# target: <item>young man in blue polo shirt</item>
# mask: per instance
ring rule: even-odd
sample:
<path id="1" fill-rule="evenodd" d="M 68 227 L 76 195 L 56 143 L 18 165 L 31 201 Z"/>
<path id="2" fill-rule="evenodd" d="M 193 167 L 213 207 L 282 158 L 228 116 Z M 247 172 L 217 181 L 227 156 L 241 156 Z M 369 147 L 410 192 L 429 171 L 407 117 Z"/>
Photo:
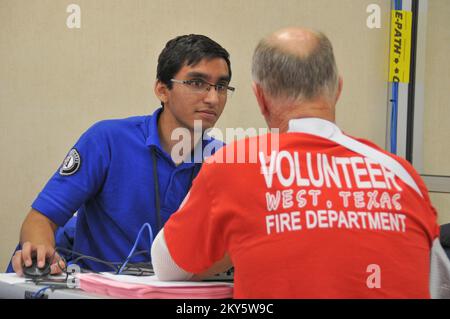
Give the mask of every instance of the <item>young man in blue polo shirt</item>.
<path id="1" fill-rule="evenodd" d="M 132 248 L 139 231 L 145 223 L 149 223 L 155 236 L 169 217 L 180 205 L 200 168 L 203 156 L 194 162 L 194 153 L 201 152 L 207 144 L 209 150 L 219 148 L 221 143 L 212 139 L 195 140 L 194 126 L 201 122 L 202 131 L 214 126 L 224 108 L 228 94 L 235 89 L 228 86 L 231 79 L 231 70 L 228 52 L 213 40 L 201 35 L 186 35 L 170 40 L 159 56 L 156 82 L 154 90 L 162 106 L 149 116 L 140 116 L 117 120 L 106 120 L 97 123 L 87 130 L 69 152 L 62 164 L 32 204 L 32 209 L 23 222 L 20 237 L 22 249 L 16 252 L 12 260 L 13 268 L 19 275 L 23 274 L 23 267 L 31 265 L 33 256 L 37 257 L 38 267 L 43 267 L 45 260 L 53 259 L 52 273 L 59 273 L 58 254 L 54 259 L 55 244 L 54 233 L 58 226 L 64 225 L 77 210 L 78 214 L 73 250 L 82 254 L 111 262 L 124 262 Z M 180 128 L 189 133 L 189 151 L 182 154 L 172 152 L 180 141 L 178 135 L 171 133 Z M 88 259 L 80 259 L 77 263 L 83 268 L 99 271 L 112 271 L 108 265 Z M 149 251 L 151 243 L 146 236 L 138 242 L 136 251 Z M 131 262 L 148 261 L 148 254 L 132 257 Z M 209 143 L 218 143 L 213 148 Z"/>

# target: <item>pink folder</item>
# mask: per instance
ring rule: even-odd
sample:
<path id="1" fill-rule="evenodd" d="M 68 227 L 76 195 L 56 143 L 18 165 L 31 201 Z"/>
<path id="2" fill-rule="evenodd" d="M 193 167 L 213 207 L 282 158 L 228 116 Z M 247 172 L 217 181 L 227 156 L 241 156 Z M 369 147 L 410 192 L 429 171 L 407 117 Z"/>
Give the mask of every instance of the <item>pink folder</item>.
<path id="1" fill-rule="evenodd" d="M 115 280 L 115 275 L 93 274 L 85 274 L 78 274 L 79 284 L 81 289 L 87 292 L 99 294 L 112 297 L 139 299 L 143 298 L 152 299 L 219 299 L 232 298 L 233 292 L 233 286 L 231 283 L 213 282 L 162 282 L 157 280 L 156 277 L 150 278 L 142 278 L 130 276 L 117 276 Z M 130 277 L 128 283 L 126 277 Z"/>

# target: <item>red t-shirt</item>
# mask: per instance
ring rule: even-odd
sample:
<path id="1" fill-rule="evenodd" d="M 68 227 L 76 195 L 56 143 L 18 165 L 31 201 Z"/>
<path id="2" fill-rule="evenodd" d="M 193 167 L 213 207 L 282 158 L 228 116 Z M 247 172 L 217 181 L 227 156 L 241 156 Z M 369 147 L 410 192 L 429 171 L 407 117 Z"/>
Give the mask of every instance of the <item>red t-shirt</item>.
<path id="1" fill-rule="evenodd" d="M 439 232 L 435 213 L 423 181 L 408 162 L 382 150 L 368 141 L 357 140 L 395 158 L 408 172 L 421 190 L 423 197 L 388 170 L 360 155 L 327 139 L 304 133 L 279 134 L 279 150 L 263 150 L 276 135 L 269 135 L 242 140 L 224 147 L 205 163 L 182 206 L 169 220 L 164 227 L 165 239 L 172 258 L 184 270 L 194 273 L 202 272 L 228 253 L 234 265 L 234 298 L 429 298 L 429 269 L 431 244 Z M 226 163 L 226 158 L 237 160 L 239 151 L 250 149 L 256 145 L 260 145 L 256 162 L 254 152 L 247 152 L 245 163 Z"/>

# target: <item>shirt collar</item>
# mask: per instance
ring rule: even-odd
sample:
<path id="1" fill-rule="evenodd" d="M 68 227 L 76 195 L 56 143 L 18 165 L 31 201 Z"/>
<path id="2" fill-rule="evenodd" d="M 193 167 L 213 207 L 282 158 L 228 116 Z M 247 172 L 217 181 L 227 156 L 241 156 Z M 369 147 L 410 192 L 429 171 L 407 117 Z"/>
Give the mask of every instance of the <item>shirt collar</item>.
<path id="1" fill-rule="evenodd" d="M 157 108 L 151 116 L 149 123 L 149 132 L 148 136 L 146 140 L 146 145 L 150 147 L 150 146 L 154 146 L 158 149 L 162 150 L 161 143 L 160 145 L 160 140 L 158 130 L 158 118 L 162 111 L 162 107 L 158 108 Z"/>
<path id="2" fill-rule="evenodd" d="M 148 136 L 146 140 L 146 146 L 150 147 L 154 147 L 164 154 L 169 158 L 171 158 L 170 155 L 165 152 L 161 145 L 160 140 L 158 129 L 158 119 L 163 110 L 162 106 L 154 111 L 149 121 L 149 125 Z M 224 143 L 211 137 L 208 139 L 201 139 L 196 145 L 193 152 L 187 156 L 188 162 L 183 163 L 182 165 L 190 166 L 195 164 L 195 162 L 202 162 L 203 150 L 205 146 L 211 143 L 215 143 L 214 145 L 218 148 L 223 147 Z M 216 150 L 216 148 L 213 149 Z"/>
<path id="3" fill-rule="evenodd" d="M 317 118 L 303 118 L 299 119 L 293 119 L 289 121 L 289 126 L 288 133 L 305 133 L 322 137 L 323 138 L 329 139 L 337 134 L 342 133 L 340 129 L 333 123 L 329 121 L 323 119 Z"/>

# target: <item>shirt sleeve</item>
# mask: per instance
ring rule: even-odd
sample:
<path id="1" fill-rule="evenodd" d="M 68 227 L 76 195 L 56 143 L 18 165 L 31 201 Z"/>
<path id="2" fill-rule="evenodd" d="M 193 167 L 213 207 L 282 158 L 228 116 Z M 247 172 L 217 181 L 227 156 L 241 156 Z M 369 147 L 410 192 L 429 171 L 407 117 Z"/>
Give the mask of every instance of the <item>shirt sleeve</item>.
<path id="1" fill-rule="evenodd" d="M 387 155 L 392 157 L 402 165 L 413 179 L 417 185 L 421 193 L 427 210 L 422 213 L 426 214 L 424 219 L 427 223 L 427 230 L 429 231 L 430 239 L 430 246 L 434 239 L 439 236 L 440 230 L 439 225 L 437 219 L 437 214 L 436 210 L 432 204 L 431 200 L 429 196 L 429 192 L 423 180 L 417 172 L 411 163 L 399 156 L 390 153 L 380 148 L 372 142 L 364 139 L 358 139 L 359 141 L 368 145 L 373 148 L 377 149 Z"/>
<path id="2" fill-rule="evenodd" d="M 216 203 L 216 198 L 212 192 L 211 185 L 212 180 L 207 178 L 208 170 L 210 165 L 204 164 L 198 176 L 194 181 L 192 188 L 176 213 L 172 215 L 164 227 L 164 235 L 169 252 L 176 264 L 184 270 L 190 273 L 200 273 L 206 270 L 223 257 L 225 253 L 224 230 L 220 225 Z"/>
<path id="3" fill-rule="evenodd" d="M 154 241 L 152 245 L 151 252 L 152 263 L 153 269 L 155 273 L 159 280 L 170 281 L 184 281 L 188 280 L 192 278 L 193 274 L 187 272 L 182 269 L 175 263 L 170 254 L 167 247 L 164 236 L 164 228 L 158 234 Z"/>
<path id="4" fill-rule="evenodd" d="M 437 237 L 433 242 L 431 253 L 430 274 L 430 294 L 432 299 L 450 299 L 450 262 L 443 248 L 440 243 Z"/>
<path id="5" fill-rule="evenodd" d="M 106 176 L 109 163 L 109 149 L 106 136 L 99 122 L 93 126 L 81 136 L 79 140 L 69 152 L 65 159 L 59 168 L 50 179 L 32 204 L 32 208 L 38 211 L 46 216 L 58 225 L 63 226 L 84 203 L 98 192 L 102 185 Z"/>
<path id="6" fill-rule="evenodd" d="M 410 163 L 402 158 L 397 157 L 399 160 L 407 170 L 413 178 L 418 186 L 423 196 L 423 200 L 425 201 L 425 204 L 429 210 L 430 214 L 428 219 L 428 229 L 430 230 L 431 242 L 432 242 L 438 237 L 440 233 L 440 229 L 438 221 L 438 214 L 430 199 L 428 188 L 426 187 L 425 183 L 421 177 Z"/>

